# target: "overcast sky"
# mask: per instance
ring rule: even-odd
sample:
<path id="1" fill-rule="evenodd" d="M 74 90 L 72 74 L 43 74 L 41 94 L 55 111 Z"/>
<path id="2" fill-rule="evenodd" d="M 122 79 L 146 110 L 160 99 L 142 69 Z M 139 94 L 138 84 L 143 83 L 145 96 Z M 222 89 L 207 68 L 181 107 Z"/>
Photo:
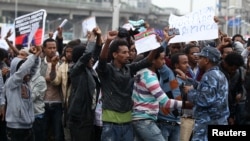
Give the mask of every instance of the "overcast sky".
<path id="1" fill-rule="evenodd" d="M 206 6 L 215 6 L 217 0 L 152 0 L 152 3 L 160 7 L 166 8 L 164 7 L 171 7 L 176 8 L 181 12 L 179 13 L 184 14 L 190 12 L 191 6 L 190 6 L 191 1 L 193 2 L 193 6 L 192 9 L 195 10 L 202 8 Z"/>

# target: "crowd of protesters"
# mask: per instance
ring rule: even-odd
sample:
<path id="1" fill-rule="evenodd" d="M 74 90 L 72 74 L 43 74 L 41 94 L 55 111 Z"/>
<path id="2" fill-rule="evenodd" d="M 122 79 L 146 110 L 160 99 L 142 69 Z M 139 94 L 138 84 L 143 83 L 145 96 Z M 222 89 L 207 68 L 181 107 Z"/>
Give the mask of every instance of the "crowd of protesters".
<path id="1" fill-rule="evenodd" d="M 181 117 L 189 118 L 195 121 L 191 136 L 186 140 L 207 141 L 208 125 L 250 125 L 250 59 L 249 55 L 250 49 L 242 35 L 238 34 L 231 37 L 219 30 L 217 39 L 209 40 L 174 43 L 168 43 L 175 35 L 168 35 L 169 27 L 163 28 L 161 34 L 156 33 L 156 39 L 160 44 L 159 48 L 141 54 L 137 54 L 134 37 L 137 32 L 121 27 L 115 31 L 108 31 L 107 35 L 103 35 L 100 28 L 96 27 L 88 35 L 88 39 L 85 43 L 79 39 L 75 39 L 63 45 L 63 29 L 59 27 L 56 39 L 52 39 L 52 34 L 39 46 L 33 46 L 29 48 L 16 48 L 9 39 L 11 34 L 10 30 L 4 38 L 9 46 L 8 51 L 0 47 L 0 115 L 1 119 L 0 128 L 0 141 L 134 141 L 180 141 Z M 145 31 L 152 28 L 148 23 L 144 23 Z"/>

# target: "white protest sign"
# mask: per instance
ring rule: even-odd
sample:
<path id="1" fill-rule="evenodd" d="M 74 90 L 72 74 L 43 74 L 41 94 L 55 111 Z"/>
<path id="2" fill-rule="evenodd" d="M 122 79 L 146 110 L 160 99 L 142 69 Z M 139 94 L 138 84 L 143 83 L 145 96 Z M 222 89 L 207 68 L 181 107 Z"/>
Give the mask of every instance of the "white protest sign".
<path id="1" fill-rule="evenodd" d="M 64 21 L 58 26 L 61 28 L 69 21 L 66 19 L 62 20 Z M 58 35 L 58 30 L 57 30 L 53 33 L 53 37 L 51 38 L 56 39 L 57 33 Z"/>
<path id="2" fill-rule="evenodd" d="M 4 39 L 0 39 L 0 48 L 4 48 L 2 49 L 8 50 L 9 48 L 9 47 L 7 43 Z"/>
<path id="3" fill-rule="evenodd" d="M 157 48 L 161 46 L 159 42 L 157 42 L 156 37 L 156 35 L 153 29 L 151 30 L 137 34 L 136 36 L 135 34 L 135 45 L 137 52 L 137 54 L 140 54 Z"/>
<path id="4" fill-rule="evenodd" d="M 88 31 L 92 31 L 97 25 L 96 24 L 96 18 L 97 17 L 93 16 L 88 18 L 84 20 L 83 19 L 82 26 L 83 32 L 83 36 L 86 37 Z"/>
<path id="5" fill-rule="evenodd" d="M 178 28 L 180 31 L 180 35 L 176 35 L 175 37 L 171 39 L 169 43 L 184 42 L 200 40 L 208 40 L 218 38 L 218 27 L 217 23 L 214 22 L 214 15 L 215 11 L 213 7 L 207 7 L 205 8 L 204 8 L 188 14 L 184 16 L 176 16 L 172 14 L 171 14 L 169 18 L 169 22 L 170 28 Z"/>
<path id="6" fill-rule="evenodd" d="M 10 24 L 0 23 L 1 33 L 1 37 L 4 38 L 7 34 L 10 29 L 12 33 L 14 30 L 14 24 Z M 14 42 L 15 38 L 15 35 L 14 34 L 10 34 L 12 35 L 8 38 L 9 40 Z"/>
<path id="7" fill-rule="evenodd" d="M 37 24 L 33 24 L 31 28 L 31 31 L 28 37 L 28 48 L 30 48 L 30 45 L 35 34 L 39 27 L 39 23 L 35 23 Z"/>
<path id="8" fill-rule="evenodd" d="M 46 17 L 47 15 L 46 10 L 42 9 L 37 11 L 36 11 L 19 17 L 15 19 L 14 23 L 15 33 L 15 46 L 18 47 L 22 48 L 23 47 L 28 47 L 30 44 L 35 45 L 41 45 L 43 42 L 45 26 Z"/>

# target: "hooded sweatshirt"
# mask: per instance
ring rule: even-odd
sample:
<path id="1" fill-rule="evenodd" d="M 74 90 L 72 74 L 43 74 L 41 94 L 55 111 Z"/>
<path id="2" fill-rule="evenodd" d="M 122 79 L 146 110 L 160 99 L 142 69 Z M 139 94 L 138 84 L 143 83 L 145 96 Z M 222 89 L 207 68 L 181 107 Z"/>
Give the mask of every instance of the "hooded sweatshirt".
<path id="1" fill-rule="evenodd" d="M 12 60 L 10 68 L 10 76 L 8 80 L 6 82 L 4 87 L 4 91 L 2 97 L 1 105 L 3 105 L 7 103 L 6 116 L 7 127 L 11 128 L 20 129 L 27 129 L 32 128 L 32 125 L 34 121 L 34 111 L 33 102 L 31 97 L 31 93 L 29 85 L 23 81 L 24 76 L 31 73 L 31 69 L 32 71 L 34 66 L 36 58 L 38 57 L 34 55 L 30 55 L 26 61 L 20 66 L 18 70 L 17 71 L 17 67 L 18 63 L 23 59 L 17 58 L 17 57 Z M 22 89 L 26 89 L 26 96 L 28 97 L 23 97 L 22 94 Z"/>
<path id="2" fill-rule="evenodd" d="M 35 70 L 35 74 L 32 77 L 29 83 L 31 88 L 32 98 L 34 106 L 34 112 L 35 116 L 40 116 L 38 115 L 44 114 L 45 111 L 44 106 L 45 108 L 44 100 L 45 92 L 47 88 L 46 81 L 44 77 L 40 75 L 40 68 L 41 60 L 39 57 L 36 61 L 36 65 L 37 63 L 38 65 Z"/>

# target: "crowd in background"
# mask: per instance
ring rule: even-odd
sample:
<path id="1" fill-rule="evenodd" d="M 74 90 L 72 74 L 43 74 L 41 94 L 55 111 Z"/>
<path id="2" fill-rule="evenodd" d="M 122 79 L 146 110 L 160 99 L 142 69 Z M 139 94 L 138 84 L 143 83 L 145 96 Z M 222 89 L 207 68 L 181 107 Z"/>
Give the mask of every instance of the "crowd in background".
<path id="1" fill-rule="evenodd" d="M 235 34 L 232 38 L 219 29 L 217 39 L 209 40 L 174 43 L 168 43 L 175 35 L 168 35 L 169 27 L 163 28 L 161 34 L 157 33 L 156 39 L 160 44 L 159 48 L 138 55 L 135 45 L 134 35 L 138 33 L 121 27 L 115 31 L 108 31 L 108 35 L 103 35 L 100 28 L 96 27 L 92 31 L 88 32 L 87 41 L 83 42 L 79 39 L 75 39 L 63 45 L 63 28 L 58 28 L 58 35 L 54 41 L 52 34 L 39 46 L 33 46 L 29 48 L 16 48 L 9 39 L 12 33 L 8 32 L 4 39 L 9 45 L 8 51 L 0 47 L 0 115 L 1 119 L 0 130 L 1 141 L 130 141 L 176 141 L 181 140 L 182 117 L 194 119 L 191 135 L 185 140 L 202 141 L 207 141 L 208 125 L 250 125 L 250 60 L 249 56 L 250 46 L 241 34 Z M 148 23 L 143 23 L 145 32 L 152 28 Z M 219 21 L 215 17 L 215 23 Z"/>

